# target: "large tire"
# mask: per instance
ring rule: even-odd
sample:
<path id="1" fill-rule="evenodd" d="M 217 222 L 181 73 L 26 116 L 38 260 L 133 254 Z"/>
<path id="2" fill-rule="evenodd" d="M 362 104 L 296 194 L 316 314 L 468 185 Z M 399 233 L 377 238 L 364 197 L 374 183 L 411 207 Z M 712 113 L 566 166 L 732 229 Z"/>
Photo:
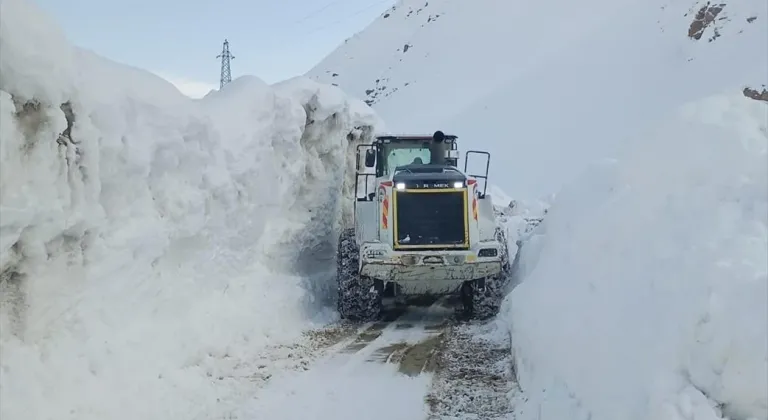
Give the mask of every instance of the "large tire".
<path id="1" fill-rule="evenodd" d="M 479 288 L 477 282 L 473 281 L 465 283 L 461 290 L 463 304 L 465 316 L 471 319 L 485 320 L 497 315 L 503 299 L 502 281 L 503 275 L 486 278 L 483 289 Z"/>
<path id="2" fill-rule="evenodd" d="M 345 229 L 340 236 L 338 245 L 337 264 L 338 310 L 342 318 L 354 321 L 368 321 L 377 318 L 381 310 L 381 297 L 379 292 L 375 289 L 373 279 L 359 275 L 359 249 L 356 243 L 354 229 Z"/>
<path id="3" fill-rule="evenodd" d="M 509 275 L 511 271 L 511 262 L 509 261 L 508 242 L 505 232 L 501 227 L 497 227 L 495 231 L 495 238 L 501 245 L 501 252 L 502 270 L 502 274 Z"/>
<path id="4" fill-rule="evenodd" d="M 501 255 L 502 270 L 496 283 L 496 287 L 501 294 L 503 295 L 509 292 L 510 281 L 512 276 L 512 262 L 509 257 L 509 246 L 505 231 L 498 226 L 495 233 L 495 238 L 501 245 Z"/>

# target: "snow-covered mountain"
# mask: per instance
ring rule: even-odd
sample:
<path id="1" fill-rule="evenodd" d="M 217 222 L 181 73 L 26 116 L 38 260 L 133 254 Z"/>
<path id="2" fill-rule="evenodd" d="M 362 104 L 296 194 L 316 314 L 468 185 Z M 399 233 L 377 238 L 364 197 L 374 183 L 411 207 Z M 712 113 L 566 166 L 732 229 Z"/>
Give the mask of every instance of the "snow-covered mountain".
<path id="1" fill-rule="evenodd" d="M 538 2 L 435 0 L 402 0 L 367 28 L 348 40 L 307 74 L 314 79 L 336 84 L 349 93 L 370 102 L 392 132 L 430 132 L 440 128 L 459 135 L 461 149 L 484 149 L 492 152 L 491 181 L 513 196 L 537 198 L 555 191 L 596 157 L 613 156 L 625 138 L 677 109 L 682 104 L 725 88 L 764 90 L 768 71 L 768 5 L 763 0 L 743 0 L 712 3 L 702 0 L 603 0 Z"/>

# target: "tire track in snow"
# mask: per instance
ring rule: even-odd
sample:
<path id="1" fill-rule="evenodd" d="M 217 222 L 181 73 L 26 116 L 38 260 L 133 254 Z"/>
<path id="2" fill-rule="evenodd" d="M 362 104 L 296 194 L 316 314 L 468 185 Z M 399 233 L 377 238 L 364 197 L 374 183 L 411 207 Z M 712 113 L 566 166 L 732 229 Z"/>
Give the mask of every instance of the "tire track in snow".
<path id="1" fill-rule="evenodd" d="M 335 342 L 312 356 L 313 362 L 302 371 L 281 370 L 253 395 L 253 399 L 238 410 L 228 413 L 227 419 L 247 420 L 266 418 L 271 420 L 320 419 L 356 420 L 364 418 L 368 420 L 424 420 L 427 412 L 424 396 L 429 388 L 429 376 L 419 374 L 429 369 L 435 346 L 429 343 L 437 341 L 445 317 L 450 314 L 450 310 L 438 305 L 425 307 L 395 307 L 386 311 L 379 320 L 355 327 L 343 322 L 331 328 L 346 328 L 354 334 L 341 334 L 341 341 L 335 337 L 327 342 Z M 397 404 L 387 405 L 387 410 L 376 410 L 383 399 L 397 401 Z M 325 336 L 327 327 L 313 334 Z"/>
<path id="2" fill-rule="evenodd" d="M 230 413 L 229 419 L 269 418 L 274 420 L 334 418 L 340 420 L 365 418 L 369 420 L 435 420 L 472 419 L 497 420 L 513 418 L 511 399 L 516 389 L 513 380 L 509 342 L 492 333 L 493 323 L 461 322 L 456 306 L 449 299 L 443 298 L 429 302 L 422 302 L 422 306 L 394 306 L 384 312 L 379 320 L 360 325 L 342 322 L 308 333 L 320 345 L 304 358 L 299 369 L 281 369 L 256 392 L 252 401 L 240 410 Z M 381 405 L 382 399 L 398 402 L 383 410 L 371 409 Z"/>
<path id="3" fill-rule="evenodd" d="M 436 373 L 426 400 L 430 410 L 428 420 L 466 420 L 470 419 L 487 420 L 502 420 L 515 419 L 513 399 L 518 390 L 515 378 L 509 338 L 493 329 L 498 327 L 491 321 L 482 323 L 455 323 L 445 331 L 446 337 L 435 361 Z"/>
<path id="4" fill-rule="evenodd" d="M 409 376 L 416 376 L 422 372 L 430 370 L 430 363 L 437 348 L 442 339 L 444 330 L 448 324 L 447 320 L 454 310 L 446 305 L 446 298 L 418 302 L 417 306 L 410 302 L 411 306 L 396 305 L 383 312 L 379 320 L 362 327 L 354 339 L 341 342 L 337 345 L 337 349 L 328 352 L 330 359 L 344 359 L 345 369 L 351 370 L 363 363 L 384 363 L 397 365 L 399 372 Z"/>
<path id="5" fill-rule="evenodd" d="M 495 330 L 498 326 L 492 321 L 478 321 L 466 322 L 454 307 L 457 303 L 452 296 L 431 302 L 427 308 L 410 308 L 394 321 L 388 320 L 385 328 L 379 328 L 375 338 L 363 340 L 371 348 L 365 361 L 393 364 L 397 365 L 399 373 L 410 376 L 417 376 L 427 372 L 433 374 L 429 392 L 425 397 L 425 402 L 429 409 L 428 420 L 506 420 L 514 418 L 513 398 L 518 390 L 514 375 L 511 347 L 508 336 Z M 409 340 L 397 340 L 398 335 Z"/>
<path id="6" fill-rule="evenodd" d="M 410 347 L 419 347 L 420 339 L 439 332 L 445 323 L 433 325 L 417 325 L 431 319 L 441 320 L 447 312 L 444 308 L 435 309 L 431 306 L 424 308 L 397 305 L 384 311 L 377 321 L 359 324 L 342 321 L 318 329 L 306 331 L 303 335 L 304 339 L 296 343 L 272 346 L 265 349 L 265 356 L 256 363 L 259 370 L 265 370 L 251 375 L 254 380 L 268 381 L 272 376 L 274 370 L 308 370 L 312 364 L 330 359 L 347 358 L 350 365 L 362 362 L 380 362 L 390 360 L 402 360 L 403 356 L 397 357 L 399 353 L 414 353 Z M 406 363 L 413 357 L 405 358 Z M 410 339 L 410 344 L 405 339 Z"/>
<path id="7" fill-rule="evenodd" d="M 448 305 L 450 301 L 446 298 L 429 300 L 426 307 L 412 307 L 400 318 L 388 327 L 389 334 L 379 343 L 375 345 L 365 361 L 372 362 L 397 364 L 399 373 L 409 376 L 417 376 L 425 372 L 433 372 L 435 367 L 433 362 L 436 354 L 445 336 L 445 330 L 448 325 L 448 320 L 454 312 Z"/>

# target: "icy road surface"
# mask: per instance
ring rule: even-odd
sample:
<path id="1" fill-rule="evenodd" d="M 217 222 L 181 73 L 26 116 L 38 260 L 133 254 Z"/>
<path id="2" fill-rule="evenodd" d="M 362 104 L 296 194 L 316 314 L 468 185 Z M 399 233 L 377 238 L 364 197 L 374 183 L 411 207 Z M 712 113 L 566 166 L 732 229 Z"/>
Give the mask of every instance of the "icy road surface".
<path id="1" fill-rule="evenodd" d="M 460 320 L 455 302 L 446 297 L 428 302 L 390 306 L 377 321 L 357 326 L 344 322 L 311 332 L 311 340 L 319 346 L 303 360 L 295 363 L 296 369 L 284 370 L 266 379 L 265 385 L 245 408 L 229 415 L 225 418 L 286 420 L 303 419 L 327 419 L 346 420 L 366 418 L 370 420 L 479 419 L 494 420 L 511 418 L 510 396 L 516 392 L 508 337 L 493 322 L 468 322 Z"/>

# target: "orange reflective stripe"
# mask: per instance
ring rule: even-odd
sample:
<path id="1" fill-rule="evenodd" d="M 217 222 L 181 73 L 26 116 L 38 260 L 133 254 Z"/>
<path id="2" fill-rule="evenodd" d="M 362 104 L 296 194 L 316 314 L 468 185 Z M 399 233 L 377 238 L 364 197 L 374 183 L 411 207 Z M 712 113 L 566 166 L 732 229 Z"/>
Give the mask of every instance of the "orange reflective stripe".
<path id="1" fill-rule="evenodd" d="M 382 203 L 382 225 L 384 229 L 388 229 L 388 210 L 389 204 L 388 197 L 385 196 L 385 197 Z"/>

